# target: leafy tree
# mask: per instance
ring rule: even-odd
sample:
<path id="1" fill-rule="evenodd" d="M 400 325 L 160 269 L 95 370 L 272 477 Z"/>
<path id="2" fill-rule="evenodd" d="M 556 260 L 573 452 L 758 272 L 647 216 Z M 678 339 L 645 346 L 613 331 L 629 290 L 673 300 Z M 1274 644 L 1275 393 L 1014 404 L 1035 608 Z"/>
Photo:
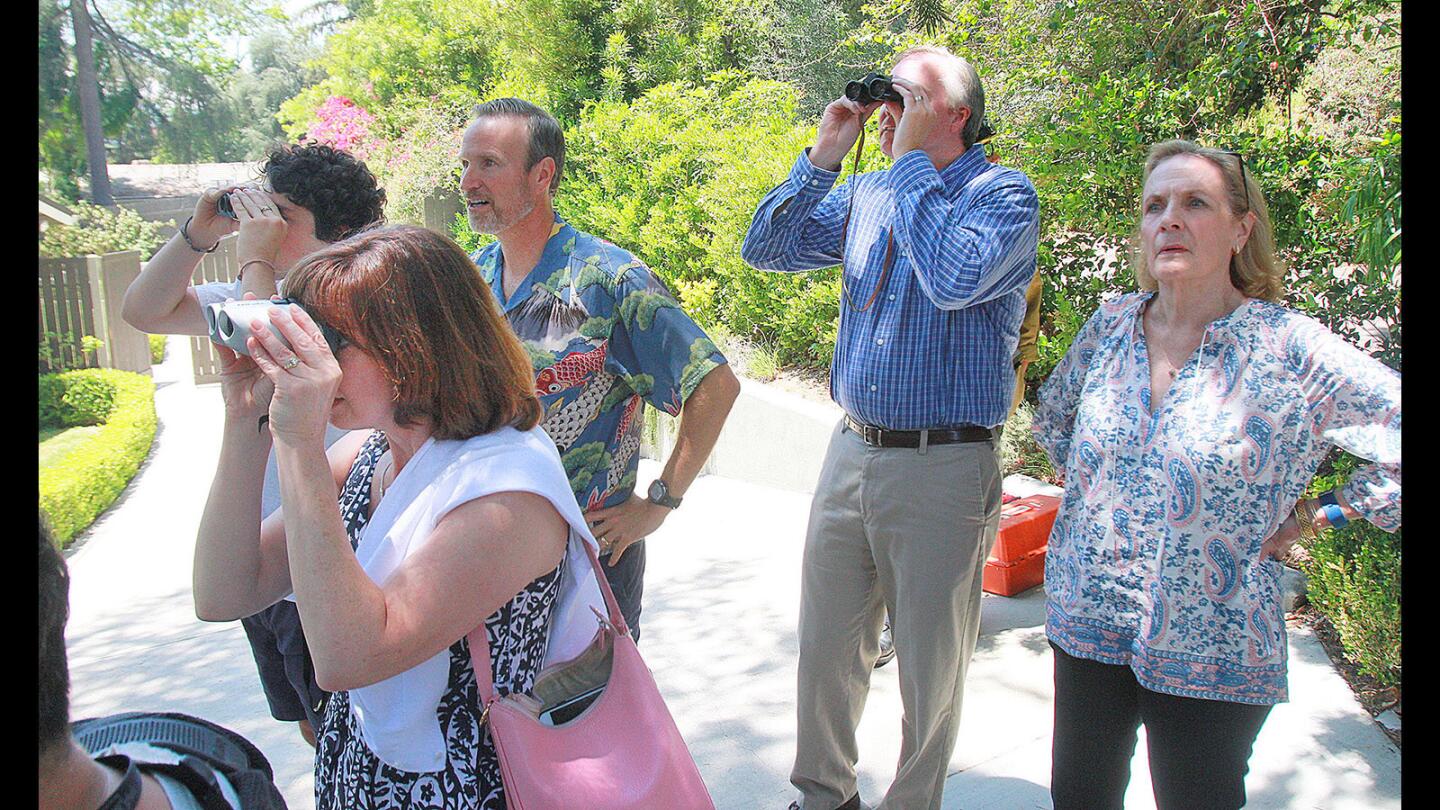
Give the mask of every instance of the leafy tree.
<path id="1" fill-rule="evenodd" d="M 604 101 L 593 103 L 567 134 L 567 172 L 557 202 L 562 214 L 579 229 L 597 233 L 637 253 L 676 294 L 686 311 L 706 325 L 721 324 L 736 334 L 773 347 L 783 360 L 811 365 L 828 365 L 833 346 L 839 293 L 834 269 L 802 274 L 770 274 L 749 268 L 740 258 L 738 249 L 756 205 L 814 136 L 813 126 L 800 122 L 795 88 L 730 72 L 717 74 L 701 86 L 679 81 L 653 88 L 632 102 Z"/>
<path id="2" fill-rule="evenodd" d="M 86 164 L 83 142 L 75 137 L 79 117 L 78 100 L 71 91 L 72 82 L 68 56 L 69 46 L 63 34 L 66 16 L 58 0 L 40 0 L 38 20 L 39 91 L 38 95 L 39 161 L 50 177 L 50 189 L 40 188 L 41 192 L 50 191 L 70 200 L 79 198 L 78 177 L 84 173 Z"/>
<path id="3" fill-rule="evenodd" d="M 799 90 L 799 111 L 804 116 L 818 115 L 825 106 L 839 96 L 846 82 L 880 66 L 891 50 L 884 40 L 858 33 L 865 19 L 861 0 L 759 0 L 738 4 L 731 14 L 752 15 L 763 21 L 751 26 L 747 43 L 731 50 L 733 66 L 757 77 L 782 81 Z"/>
<path id="4" fill-rule="evenodd" d="M 299 139 L 315 121 L 315 112 L 331 95 L 348 98 L 377 117 L 376 128 L 382 137 L 397 137 L 417 107 L 434 103 L 446 108 L 469 105 L 493 83 L 497 16 L 494 5 L 463 0 L 375 0 L 370 4 L 353 7 L 355 17 L 330 36 L 317 63 L 326 77 L 283 104 L 278 115 L 289 137 Z"/>
<path id="5" fill-rule="evenodd" d="M 340 25 L 355 19 L 360 15 L 368 12 L 374 5 L 373 0 L 315 0 L 297 11 L 293 19 L 300 24 L 300 31 L 306 36 L 333 33 Z"/>
<path id="6" fill-rule="evenodd" d="M 384 113 L 385 120 L 401 134 L 391 138 L 378 138 L 370 141 L 365 159 L 368 167 L 377 175 L 386 191 L 386 217 L 393 222 L 423 223 L 425 200 L 435 193 L 456 193 L 459 185 L 458 155 L 461 135 L 476 97 L 472 96 L 445 103 L 441 101 L 394 105 Z"/>
<path id="7" fill-rule="evenodd" d="M 107 137 L 118 155 L 142 154 L 180 161 L 218 157 L 229 148 L 232 126 L 216 82 L 233 71 L 236 65 L 222 54 L 215 36 L 242 31 L 262 14 L 279 14 L 276 10 L 257 11 L 216 0 L 39 0 L 39 36 L 41 76 L 39 157 L 57 193 L 70 198 L 78 197 L 77 166 L 85 163 L 85 138 Z M 88 90 L 98 90 L 98 115 L 82 115 L 81 99 Z M 73 37 L 76 25 L 84 38 L 93 38 L 92 57 L 86 58 Z M 93 168 L 103 178 L 102 154 L 87 162 L 101 164 Z M 75 22 L 67 29 L 63 22 L 68 15 Z"/>
<path id="8" fill-rule="evenodd" d="M 286 139 L 285 132 L 276 117 L 281 105 L 305 87 L 323 79 L 323 71 L 305 66 L 314 49 L 306 35 L 285 24 L 273 22 L 266 25 L 249 40 L 249 66 L 231 75 L 224 86 L 224 102 L 233 111 L 234 125 L 233 138 L 237 155 L 247 160 L 259 160 L 269 146 Z"/>

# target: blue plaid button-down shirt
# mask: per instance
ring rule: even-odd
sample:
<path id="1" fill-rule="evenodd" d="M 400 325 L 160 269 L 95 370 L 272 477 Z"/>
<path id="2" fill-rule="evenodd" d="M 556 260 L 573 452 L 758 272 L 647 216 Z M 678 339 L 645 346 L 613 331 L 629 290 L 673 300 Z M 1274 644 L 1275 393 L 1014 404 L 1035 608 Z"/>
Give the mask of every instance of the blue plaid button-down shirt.
<path id="1" fill-rule="evenodd" d="M 864 173 L 834 188 L 838 173 L 816 168 L 803 153 L 787 178 L 761 201 L 742 247 L 743 260 L 761 270 L 796 272 L 843 264 L 845 290 L 831 375 L 831 395 L 846 412 L 865 423 L 898 431 L 974 425 L 992 427 L 1004 423 L 1014 391 L 1014 356 L 1025 308 L 1024 293 L 1036 270 L 1038 199 L 1032 184 L 1021 171 L 986 163 L 983 148 L 970 148 L 941 172 L 919 149 L 903 155 L 886 171 Z M 890 272 L 877 292 L 889 236 L 894 238 Z M 841 232 L 852 193 L 856 199 L 846 237 Z M 874 294 L 870 308 L 857 312 Z"/>

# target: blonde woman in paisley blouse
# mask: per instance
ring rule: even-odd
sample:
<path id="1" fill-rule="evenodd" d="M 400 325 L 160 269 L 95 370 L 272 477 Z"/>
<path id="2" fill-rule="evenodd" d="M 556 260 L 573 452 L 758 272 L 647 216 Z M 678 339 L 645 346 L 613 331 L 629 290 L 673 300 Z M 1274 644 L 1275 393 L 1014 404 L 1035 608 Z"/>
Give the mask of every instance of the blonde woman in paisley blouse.
<path id="1" fill-rule="evenodd" d="M 1307 317 L 1280 305 L 1283 270 L 1277 262 L 1265 199 L 1239 154 L 1171 140 L 1152 147 L 1147 161 L 1134 260 L 1140 291 L 1105 303 L 1090 318 L 1042 389 L 1033 432 L 1065 479 L 1064 499 L 1049 541 L 1046 569 L 1047 631 L 1055 656 L 1055 712 L 1051 790 L 1056 810 L 1122 807 L 1139 724 L 1145 724 L 1153 789 L 1159 808 L 1240 808 L 1251 748 L 1272 705 L 1288 700 L 1280 563 L 1297 539 L 1351 520 L 1364 519 L 1387 531 L 1400 528 L 1401 376 Z M 1344 485 L 1320 498 L 1301 500 L 1317 468 L 1333 445 L 1369 460 Z"/>
<path id="2" fill-rule="evenodd" d="M 248 358 L 224 350 L 224 435 L 217 471 L 200 529 L 193 568 L 196 615 L 216 622 L 246 616 L 293 593 L 320 685 L 333 694 L 317 732 L 315 788 L 318 808 L 502 808 L 506 804 L 495 753 L 482 719 L 466 635 L 484 625 L 497 694 L 529 690 L 548 653 L 568 658 L 583 648 L 595 626 L 585 606 L 601 603 L 594 575 L 573 573 L 590 537 L 553 444 L 537 425 L 541 415 L 529 361 L 465 253 L 448 238 L 421 228 L 391 225 L 312 252 L 287 278 L 287 293 L 305 309 L 270 316 L 289 346 L 261 326 L 251 330 Z M 261 479 L 272 441 L 277 455 L 282 506 L 260 523 Z M 325 451 L 326 421 L 352 432 Z"/>

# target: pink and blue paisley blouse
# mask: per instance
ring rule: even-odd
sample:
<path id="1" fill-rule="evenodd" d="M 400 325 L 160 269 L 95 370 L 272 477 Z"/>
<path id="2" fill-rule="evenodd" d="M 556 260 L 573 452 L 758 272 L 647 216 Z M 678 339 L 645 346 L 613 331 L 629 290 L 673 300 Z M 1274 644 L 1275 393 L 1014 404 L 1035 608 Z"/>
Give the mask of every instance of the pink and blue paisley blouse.
<path id="1" fill-rule="evenodd" d="M 1042 389 L 1032 430 L 1066 480 L 1063 501 L 1049 540 L 1046 568 L 1047 634 L 1057 646 L 1077 657 L 1131 667 L 1142 687 L 1166 694 L 1253 704 L 1287 701 L 1287 647 L 1280 595 L 1281 562 L 1260 559 L 1261 543 L 1280 526 L 1304 492 L 1331 444 L 1374 462 L 1357 470 L 1343 488 L 1344 498 L 1370 522 L 1389 531 L 1400 527 L 1401 382 L 1398 374 L 1333 334 L 1315 320 L 1281 306 L 1252 298 L 1208 326 L 1200 347 L 1180 370 L 1158 408 L 1151 409 L 1150 372 L 1141 316 L 1153 293 L 1135 293 L 1104 303 L 1086 323 Z"/>

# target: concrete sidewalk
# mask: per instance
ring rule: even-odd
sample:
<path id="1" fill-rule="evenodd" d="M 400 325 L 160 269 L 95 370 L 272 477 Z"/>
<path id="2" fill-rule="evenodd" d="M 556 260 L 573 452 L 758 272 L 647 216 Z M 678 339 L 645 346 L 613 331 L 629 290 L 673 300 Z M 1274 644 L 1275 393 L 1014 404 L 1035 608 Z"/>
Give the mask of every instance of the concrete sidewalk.
<path id="1" fill-rule="evenodd" d="M 172 360 L 155 369 L 161 430 L 151 457 L 125 493 L 68 554 L 73 579 L 68 637 L 74 718 L 131 710 L 179 710 L 205 717 L 243 733 L 268 755 L 292 808 L 312 806 L 311 754 L 292 725 L 272 721 L 239 623 L 205 624 L 195 620 L 189 596 L 192 545 L 218 451 L 221 410 L 218 388 L 189 386 L 184 347 L 172 339 Z M 642 649 L 720 808 L 782 808 L 795 796 L 787 780 L 794 749 L 799 564 L 809 496 L 709 475 L 696 482 L 684 504 L 650 540 Z M 945 795 L 944 808 L 1048 808 L 1051 660 L 1043 629 L 1043 594 L 1038 587 L 1015 599 L 986 596 L 979 644 L 970 670 L 960 734 Z M 1312 635 L 1293 628 L 1290 635 L 1291 702 L 1274 709 L 1255 747 L 1248 787 L 1251 808 L 1399 808 L 1401 756 L 1353 698 Z M 860 732 L 860 787 L 866 803 L 878 802 L 894 771 L 899 749 L 900 702 L 894 664 L 876 672 Z M 1126 807 L 1153 808 L 1141 734 Z M 643 461 L 639 480 L 650 481 L 659 465 Z"/>

